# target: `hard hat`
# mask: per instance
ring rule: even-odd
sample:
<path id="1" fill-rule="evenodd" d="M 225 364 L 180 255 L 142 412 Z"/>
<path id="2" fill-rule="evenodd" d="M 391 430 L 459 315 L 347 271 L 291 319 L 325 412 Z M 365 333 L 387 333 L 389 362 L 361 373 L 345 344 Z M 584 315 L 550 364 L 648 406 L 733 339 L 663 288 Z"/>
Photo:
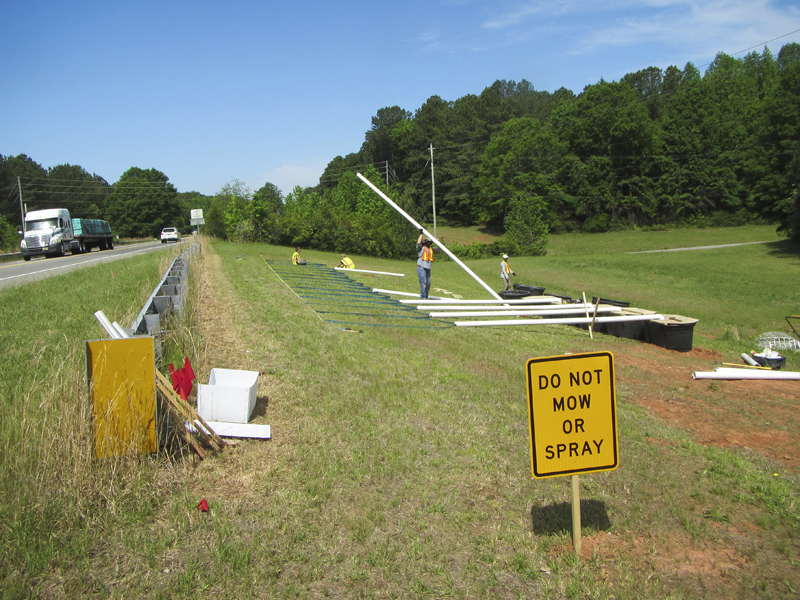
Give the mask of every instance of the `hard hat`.
<path id="1" fill-rule="evenodd" d="M 503 256 L 504 259 L 507 259 L 508 257 L 507 253 L 506 255 L 505 253 Z"/>
<path id="2" fill-rule="evenodd" d="M 426 238 L 422 241 L 423 245 L 428 245 L 432 244 L 432 241 L 430 239 Z"/>

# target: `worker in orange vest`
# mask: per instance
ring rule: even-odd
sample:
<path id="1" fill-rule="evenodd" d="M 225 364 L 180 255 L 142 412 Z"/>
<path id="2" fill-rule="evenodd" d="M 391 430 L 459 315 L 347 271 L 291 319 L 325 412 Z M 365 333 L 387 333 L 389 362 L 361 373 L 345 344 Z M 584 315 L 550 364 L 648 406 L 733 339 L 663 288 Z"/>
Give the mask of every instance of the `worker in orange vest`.
<path id="1" fill-rule="evenodd" d="M 416 247 L 418 256 L 417 265 L 417 272 L 420 285 L 420 299 L 428 299 L 428 294 L 431 283 L 431 267 L 434 260 L 434 253 L 440 249 L 431 247 L 432 241 L 424 236 L 423 230 L 420 228 L 420 234 L 418 238 Z"/>

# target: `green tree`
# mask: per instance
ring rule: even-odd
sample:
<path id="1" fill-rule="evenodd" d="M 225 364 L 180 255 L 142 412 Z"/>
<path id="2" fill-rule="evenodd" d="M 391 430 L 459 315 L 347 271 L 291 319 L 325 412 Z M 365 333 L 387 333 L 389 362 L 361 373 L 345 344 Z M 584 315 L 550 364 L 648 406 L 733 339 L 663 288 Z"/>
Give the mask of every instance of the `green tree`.
<path id="1" fill-rule="evenodd" d="M 50 208 L 58 208 L 58 204 L 51 204 L 54 200 L 53 194 L 48 193 L 46 185 L 47 171 L 40 165 L 24 154 L 11 157 L 0 156 L 0 213 L 7 218 L 10 223 L 18 223 L 21 228 L 18 176 L 22 189 L 23 202 L 29 211 Z"/>
<path id="2" fill-rule="evenodd" d="M 0 252 L 8 253 L 13 252 L 19 252 L 19 247 L 20 237 L 17 232 L 18 228 L 14 227 L 4 216 L 0 215 Z"/>
<path id="3" fill-rule="evenodd" d="M 411 113 L 397 106 L 380 108 L 371 121 L 372 125 L 370 130 L 366 132 L 364 142 L 361 148 L 360 155 L 366 162 L 371 163 L 388 162 L 395 163 L 395 145 L 392 133 L 394 129 L 407 119 L 411 117 Z"/>
<path id="4" fill-rule="evenodd" d="M 113 231 L 119 235 L 127 237 L 157 237 L 164 227 L 176 226 L 179 221 L 181 206 L 176 190 L 165 174 L 155 169 L 144 169 L 133 167 L 126 171 L 114 185 L 112 191 L 107 200 L 107 215 Z"/>
<path id="5" fill-rule="evenodd" d="M 285 205 L 285 214 L 281 222 L 283 240 L 292 246 L 305 246 L 314 238 L 315 216 L 323 213 L 322 193 L 309 189 L 305 189 L 297 186 L 286 196 Z"/>
<path id="6" fill-rule="evenodd" d="M 549 241 L 549 230 L 543 218 L 545 203 L 542 198 L 535 196 L 516 195 L 510 202 L 510 208 L 505 225 L 506 230 L 505 237 L 510 240 L 518 246 L 520 254 L 527 255 L 542 256 L 546 254 Z"/>
<path id="7" fill-rule="evenodd" d="M 338 156 L 329 162 L 320 178 L 320 187 L 323 189 L 334 189 L 345 172 L 355 172 L 365 166 L 365 161 L 360 152 L 348 154 L 346 157 Z"/>
<path id="8" fill-rule="evenodd" d="M 59 207 L 67 208 L 73 218 L 103 218 L 95 215 L 102 215 L 106 200 L 112 189 L 106 180 L 95 174 L 91 174 L 78 165 L 62 164 L 48 169 L 47 180 L 47 188 L 60 203 Z"/>
<path id="9" fill-rule="evenodd" d="M 781 228 L 789 231 L 794 229 L 793 223 L 796 218 L 797 193 L 800 188 L 800 59 L 795 62 L 785 61 L 780 73 L 779 84 L 772 95 L 763 104 L 763 125 L 758 148 L 760 152 L 756 165 L 753 185 L 759 214 L 768 219 L 778 221 Z"/>
<path id="10" fill-rule="evenodd" d="M 285 209 L 281 191 L 274 184 L 266 183 L 253 196 L 244 209 L 244 217 L 249 223 L 246 230 L 242 230 L 242 235 L 251 237 L 253 241 L 265 241 L 273 243 L 278 243 L 280 237 L 278 224 L 279 216 L 283 214 Z"/>
<path id="11" fill-rule="evenodd" d="M 249 187 L 243 182 L 237 179 L 232 179 L 230 182 L 226 183 L 217 195 L 221 200 L 224 207 L 224 227 L 226 239 L 244 241 L 241 237 L 243 232 L 249 232 L 253 229 L 252 224 L 240 226 L 246 218 L 246 208 L 252 198 L 252 193 Z M 249 238 L 251 234 L 247 233 L 244 237 Z M 237 229 L 241 232 L 237 235 Z"/>
<path id="12" fill-rule="evenodd" d="M 563 168 L 565 164 L 566 144 L 560 141 L 552 127 L 542 125 L 538 120 L 524 117 L 509 120 L 501 131 L 494 136 L 483 153 L 477 176 L 474 181 L 475 201 L 473 211 L 477 219 L 499 228 L 505 223 L 512 199 L 522 194 L 543 198 L 548 219 L 557 229 L 564 229 L 562 222 L 571 218 L 565 213 L 567 197 L 562 188 L 566 178 Z"/>
<path id="13" fill-rule="evenodd" d="M 279 215 L 283 214 L 285 208 L 283 195 L 280 189 L 274 184 L 268 182 L 253 194 L 253 200 L 262 203 L 267 211 L 274 214 Z"/>

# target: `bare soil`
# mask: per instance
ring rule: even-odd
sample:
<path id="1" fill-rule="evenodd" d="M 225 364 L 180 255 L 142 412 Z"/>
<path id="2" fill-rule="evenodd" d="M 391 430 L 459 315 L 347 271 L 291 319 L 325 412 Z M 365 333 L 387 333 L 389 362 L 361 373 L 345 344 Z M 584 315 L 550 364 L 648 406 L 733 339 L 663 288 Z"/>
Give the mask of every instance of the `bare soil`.
<path id="1" fill-rule="evenodd" d="M 736 362 L 715 352 L 697 347 L 686 353 L 671 351 L 645 344 L 636 345 L 635 353 L 615 353 L 618 381 L 625 383 L 632 392 L 628 397 L 631 401 L 650 410 L 665 421 L 692 432 L 699 443 L 724 447 L 748 448 L 782 463 L 788 468 L 796 469 L 800 464 L 800 383 L 796 381 L 764 380 L 693 380 L 691 374 L 696 371 L 712 371 L 723 362 Z"/>

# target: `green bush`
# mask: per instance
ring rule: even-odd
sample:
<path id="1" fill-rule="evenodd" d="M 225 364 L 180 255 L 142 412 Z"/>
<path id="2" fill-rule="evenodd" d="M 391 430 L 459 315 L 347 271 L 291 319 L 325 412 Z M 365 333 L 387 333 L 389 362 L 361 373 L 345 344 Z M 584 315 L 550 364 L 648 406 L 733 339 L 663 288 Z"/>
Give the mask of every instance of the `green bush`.
<path id="1" fill-rule="evenodd" d="M 4 217 L 0 214 L 0 252 L 7 253 L 19 251 L 19 235 L 15 227 Z"/>

